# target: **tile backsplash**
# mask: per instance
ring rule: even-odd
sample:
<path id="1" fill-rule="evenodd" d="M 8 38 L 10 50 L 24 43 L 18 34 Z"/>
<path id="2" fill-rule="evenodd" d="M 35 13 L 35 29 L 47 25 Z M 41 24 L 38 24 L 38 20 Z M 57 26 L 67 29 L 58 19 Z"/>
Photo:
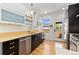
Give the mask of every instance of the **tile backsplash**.
<path id="1" fill-rule="evenodd" d="M 26 31 L 27 30 L 25 26 L 18 25 L 6 24 L 0 24 L 0 32 L 11 32 L 22 31 Z"/>

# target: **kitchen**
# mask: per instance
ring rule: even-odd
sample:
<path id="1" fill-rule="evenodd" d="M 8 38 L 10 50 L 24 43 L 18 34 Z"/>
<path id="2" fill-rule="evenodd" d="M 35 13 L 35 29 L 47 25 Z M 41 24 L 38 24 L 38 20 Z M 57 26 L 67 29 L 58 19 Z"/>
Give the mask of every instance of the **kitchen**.
<path id="1" fill-rule="evenodd" d="M 58 55 L 63 54 L 61 55 L 65 54 L 66 56 L 68 51 L 70 55 L 75 54 L 79 54 L 79 52 L 75 50 L 73 52 L 73 49 L 70 49 L 70 40 L 69 36 L 67 37 L 66 37 L 69 33 L 67 27 L 68 29 L 68 17 L 66 13 L 67 9 L 69 10 L 68 7 L 76 4 L 68 3 L 0 3 L 0 55 Z M 56 8 L 52 8 L 55 6 L 56 6 Z M 72 32 L 74 31 L 70 32 L 70 35 Z M 63 24 L 66 23 L 67 25 Z"/>

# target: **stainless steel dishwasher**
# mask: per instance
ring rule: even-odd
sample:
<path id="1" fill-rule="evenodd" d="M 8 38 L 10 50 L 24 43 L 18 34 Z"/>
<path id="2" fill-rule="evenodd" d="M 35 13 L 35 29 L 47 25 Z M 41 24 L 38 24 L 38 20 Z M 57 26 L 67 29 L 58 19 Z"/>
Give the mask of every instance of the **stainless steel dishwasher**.
<path id="1" fill-rule="evenodd" d="M 31 36 L 27 36 L 27 37 L 20 38 L 19 43 L 19 55 L 26 55 L 30 54 L 31 50 Z"/>

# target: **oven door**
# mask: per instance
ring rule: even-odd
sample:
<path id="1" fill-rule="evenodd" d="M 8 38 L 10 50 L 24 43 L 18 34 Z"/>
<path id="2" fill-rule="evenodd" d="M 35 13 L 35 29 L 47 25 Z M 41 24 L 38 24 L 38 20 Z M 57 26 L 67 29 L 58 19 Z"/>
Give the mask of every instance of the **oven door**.
<path id="1" fill-rule="evenodd" d="M 77 51 L 77 46 L 72 42 L 70 42 L 70 50 L 75 51 Z"/>

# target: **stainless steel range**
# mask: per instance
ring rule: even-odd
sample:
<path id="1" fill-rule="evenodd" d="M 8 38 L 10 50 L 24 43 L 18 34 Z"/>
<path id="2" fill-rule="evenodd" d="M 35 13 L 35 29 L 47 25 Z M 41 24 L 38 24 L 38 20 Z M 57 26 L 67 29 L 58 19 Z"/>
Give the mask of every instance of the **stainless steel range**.
<path id="1" fill-rule="evenodd" d="M 70 34 L 70 50 L 73 50 L 78 52 L 79 50 L 79 34 Z"/>

